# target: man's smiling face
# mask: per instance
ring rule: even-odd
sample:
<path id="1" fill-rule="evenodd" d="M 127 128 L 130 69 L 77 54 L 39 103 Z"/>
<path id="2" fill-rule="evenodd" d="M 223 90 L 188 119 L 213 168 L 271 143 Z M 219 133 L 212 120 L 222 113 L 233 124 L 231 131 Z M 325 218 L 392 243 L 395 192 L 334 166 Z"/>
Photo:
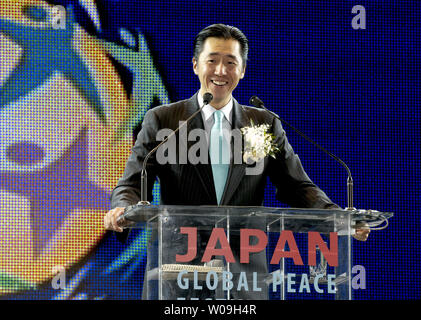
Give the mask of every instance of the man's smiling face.
<path id="1" fill-rule="evenodd" d="M 240 51 L 241 47 L 239 42 L 234 39 L 229 39 L 210 37 L 205 40 L 202 51 L 197 60 L 193 57 L 193 68 L 201 83 L 200 93 L 202 94 L 209 92 L 213 94 L 212 106 L 219 109 L 226 105 L 231 98 L 232 92 L 238 84 L 239 80 L 243 78 L 245 73 L 245 64 L 242 60 Z"/>

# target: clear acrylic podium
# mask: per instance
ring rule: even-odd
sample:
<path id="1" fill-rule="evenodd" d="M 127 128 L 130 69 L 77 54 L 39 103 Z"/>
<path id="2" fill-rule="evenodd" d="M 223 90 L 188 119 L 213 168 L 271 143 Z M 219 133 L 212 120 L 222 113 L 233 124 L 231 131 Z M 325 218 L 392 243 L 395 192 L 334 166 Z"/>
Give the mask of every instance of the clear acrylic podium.
<path id="1" fill-rule="evenodd" d="M 380 225 L 394 214 L 368 210 L 337 210 L 255 207 L 202 206 L 155 206 L 139 204 L 126 209 L 123 219 L 123 225 L 128 228 L 147 228 L 151 235 L 148 243 L 147 270 L 144 280 L 143 295 L 145 299 L 154 300 L 217 299 L 226 300 L 239 299 L 243 300 L 328 299 L 352 300 L 352 236 L 356 222 L 365 222 L 371 227 Z"/>

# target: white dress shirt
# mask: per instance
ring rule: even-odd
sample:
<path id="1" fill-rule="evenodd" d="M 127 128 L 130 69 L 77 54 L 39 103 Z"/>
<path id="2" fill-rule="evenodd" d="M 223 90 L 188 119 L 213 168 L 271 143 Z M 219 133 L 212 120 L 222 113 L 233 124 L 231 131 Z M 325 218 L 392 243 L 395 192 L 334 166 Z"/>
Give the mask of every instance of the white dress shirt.
<path id="1" fill-rule="evenodd" d="M 231 137 L 232 121 L 232 114 L 233 102 L 232 97 L 229 102 L 225 106 L 220 109 L 223 112 L 224 116 L 222 123 L 224 134 L 225 139 L 227 140 L 228 144 L 230 144 Z M 214 124 L 214 117 L 213 115 L 216 110 L 211 104 L 207 104 L 202 110 L 201 113 L 206 133 L 206 139 L 209 146 L 209 138 L 211 130 Z M 198 99 L 199 107 L 203 106 L 203 96 L 199 93 L 197 94 Z"/>

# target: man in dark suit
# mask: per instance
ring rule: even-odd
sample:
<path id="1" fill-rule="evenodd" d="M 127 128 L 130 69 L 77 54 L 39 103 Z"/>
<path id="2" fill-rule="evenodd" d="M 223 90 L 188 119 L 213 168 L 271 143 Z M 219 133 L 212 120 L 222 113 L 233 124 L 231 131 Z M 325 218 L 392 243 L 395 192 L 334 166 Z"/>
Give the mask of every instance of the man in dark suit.
<path id="1" fill-rule="evenodd" d="M 232 97 L 232 92 L 245 74 L 248 50 L 248 41 L 244 34 L 237 28 L 221 24 L 216 24 L 203 29 L 196 37 L 194 45 L 193 69 L 200 81 L 201 86 L 199 91 L 189 99 L 153 108 L 146 113 L 134 147 L 126 165 L 125 172 L 112 194 L 112 208 L 104 219 L 105 229 L 123 232 L 122 228 L 117 225 L 117 219 L 123 212 L 125 207 L 135 204 L 140 200 L 140 176 L 143 159 L 158 143 L 156 134 L 162 129 L 175 130 L 179 125 L 203 105 L 203 95 L 208 92 L 212 94 L 213 100 L 195 117 L 187 125 L 187 133 L 198 128 L 205 132 L 206 142 L 211 149 L 216 125 L 228 130 L 237 130 L 251 125 L 251 120 L 254 125 L 269 124 L 269 132 L 273 133 L 275 145 L 279 148 L 274 157 L 266 156 L 263 160 L 259 174 L 248 174 L 246 163 L 235 163 L 231 154 L 231 163 L 225 166 L 214 166 L 212 162 L 213 150 L 208 153 L 205 163 L 158 163 L 156 153 L 149 160 L 147 165 L 148 179 L 148 200 L 152 201 L 152 188 L 154 180 L 158 177 L 161 188 L 161 204 L 172 205 L 213 205 L 262 206 L 267 176 L 277 188 L 277 199 L 294 207 L 311 208 L 339 208 L 310 179 L 305 172 L 298 157 L 289 143 L 279 120 L 265 110 L 241 105 Z M 360 240 L 366 240 L 369 231 L 359 231 Z M 176 159 L 180 157 L 178 145 Z M 188 142 L 187 150 L 193 143 Z"/>

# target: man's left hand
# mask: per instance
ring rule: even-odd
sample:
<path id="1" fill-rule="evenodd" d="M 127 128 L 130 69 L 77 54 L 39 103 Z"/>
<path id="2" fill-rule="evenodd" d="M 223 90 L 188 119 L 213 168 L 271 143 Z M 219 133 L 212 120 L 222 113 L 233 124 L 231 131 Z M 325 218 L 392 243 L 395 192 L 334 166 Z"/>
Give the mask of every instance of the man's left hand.
<path id="1" fill-rule="evenodd" d="M 358 222 L 355 227 L 356 231 L 354 235 L 352 236 L 357 240 L 362 241 L 366 241 L 368 238 L 370 231 L 370 229 L 367 223 L 363 222 Z"/>

